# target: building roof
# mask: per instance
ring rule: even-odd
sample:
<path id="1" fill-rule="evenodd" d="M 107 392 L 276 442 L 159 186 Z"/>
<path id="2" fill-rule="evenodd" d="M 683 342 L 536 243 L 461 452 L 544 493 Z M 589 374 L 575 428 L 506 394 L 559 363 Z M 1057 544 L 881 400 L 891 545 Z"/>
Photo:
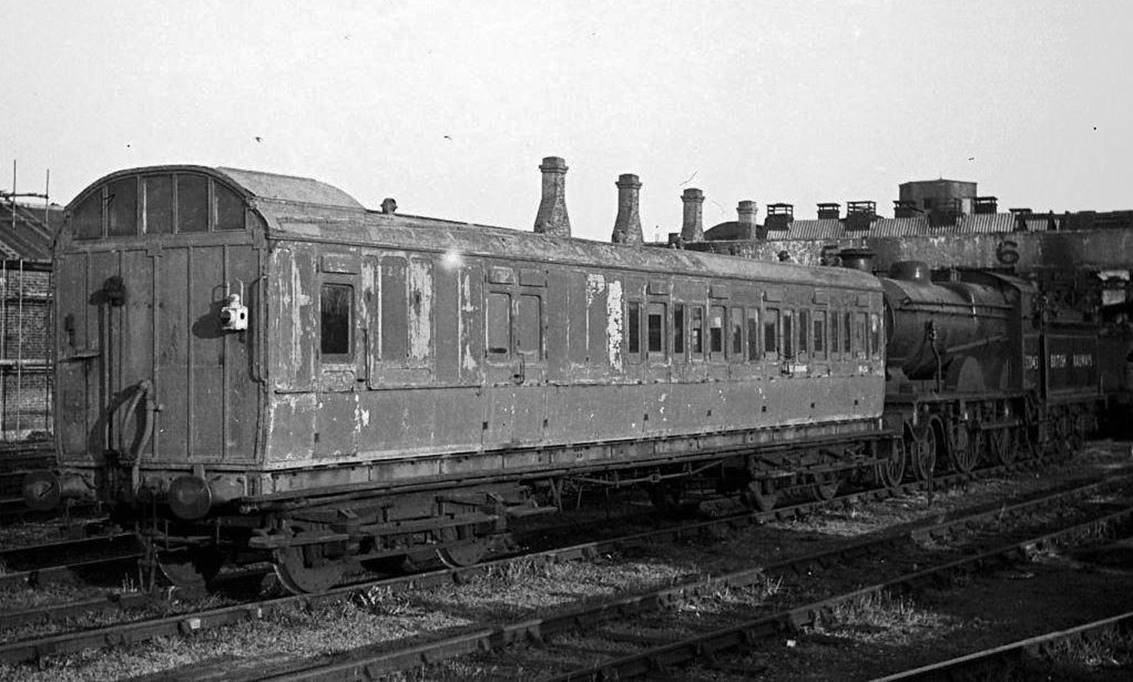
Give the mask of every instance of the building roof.
<path id="1" fill-rule="evenodd" d="M 968 234 L 979 233 L 999 233 L 1016 231 L 1017 223 L 1014 213 L 992 213 L 990 214 L 966 214 L 959 217 L 956 224 L 956 233 Z"/>
<path id="2" fill-rule="evenodd" d="M 44 208 L 4 200 L 0 202 L 0 259 L 50 262 L 54 234 L 62 219 L 62 208 L 55 205 L 49 206 L 45 215 Z"/>
<path id="3" fill-rule="evenodd" d="M 795 219 L 790 225 L 785 239 L 794 240 L 840 239 L 846 236 L 846 232 L 844 224 L 840 219 Z"/>
<path id="4" fill-rule="evenodd" d="M 868 237 L 891 237 L 924 236 L 934 234 L 927 218 L 922 216 L 914 217 L 890 218 L 880 218 L 872 223 L 868 232 Z"/>

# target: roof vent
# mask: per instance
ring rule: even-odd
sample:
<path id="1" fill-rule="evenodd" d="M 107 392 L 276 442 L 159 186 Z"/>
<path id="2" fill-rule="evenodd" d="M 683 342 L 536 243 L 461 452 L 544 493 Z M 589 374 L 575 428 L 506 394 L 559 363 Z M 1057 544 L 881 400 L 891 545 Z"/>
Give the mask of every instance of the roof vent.
<path id="1" fill-rule="evenodd" d="M 542 174 L 542 195 L 534 226 L 534 232 L 561 237 L 571 237 L 570 223 L 565 201 L 565 175 L 568 169 L 563 158 L 557 157 L 545 157 L 539 168 Z"/>
<path id="2" fill-rule="evenodd" d="M 869 229 L 872 222 L 877 219 L 876 208 L 876 202 L 872 201 L 849 201 L 847 204 L 847 214 L 845 220 L 845 227 L 847 231 L 864 231 Z"/>
<path id="3" fill-rule="evenodd" d="M 997 197 L 993 196 L 982 196 L 973 198 L 973 214 L 994 214 L 998 212 L 997 205 Z"/>
<path id="4" fill-rule="evenodd" d="M 793 205 L 784 203 L 773 203 L 767 205 L 767 215 L 764 222 L 765 229 L 769 232 L 774 231 L 785 231 L 789 229 L 790 225 L 793 221 Z"/>
<path id="5" fill-rule="evenodd" d="M 391 215 L 395 214 L 397 207 L 397 203 L 395 199 L 391 197 L 386 197 L 381 203 L 381 212 L 384 214 Z"/>
<path id="6" fill-rule="evenodd" d="M 910 218 L 919 216 L 921 213 L 914 200 L 894 200 L 894 218 Z"/>
<path id="7" fill-rule="evenodd" d="M 637 175 L 631 174 L 621 174 L 616 184 L 618 191 L 618 210 L 611 239 L 612 243 L 620 243 L 634 245 L 639 245 L 644 242 L 640 219 L 639 208 L 639 191 L 642 185 Z"/>
<path id="8" fill-rule="evenodd" d="M 818 203 L 818 219 L 840 219 L 840 204 L 833 202 Z"/>

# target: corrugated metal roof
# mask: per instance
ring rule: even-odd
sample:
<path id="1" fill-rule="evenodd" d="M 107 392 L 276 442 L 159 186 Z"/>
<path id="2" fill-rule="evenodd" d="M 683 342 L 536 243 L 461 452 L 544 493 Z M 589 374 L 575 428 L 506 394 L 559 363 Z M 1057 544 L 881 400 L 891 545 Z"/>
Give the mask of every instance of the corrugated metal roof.
<path id="1" fill-rule="evenodd" d="M 360 209 L 364 208 L 360 203 L 347 193 L 331 185 L 309 178 L 222 167 L 215 169 L 244 187 L 256 196 L 268 199 L 329 205 Z"/>
<path id="2" fill-rule="evenodd" d="M 1037 215 L 1024 218 L 1027 231 L 1036 232 L 1046 231 L 1052 229 L 1059 229 L 1059 218 L 1046 215 Z"/>
<path id="3" fill-rule="evenodd" d="M 838 219 L 808 219 L 802 220 L 796 219 L 790 225 L 786 239 L 791 240 L 813 240 L 840 239 L 846 236 L 844 224 Z M 768 238 L 772 238 L 769 233 Z"/>
<path id="4" fill-rule="evenodd" d="M 992 214 L 970 214 L 962 215 L 957 223 L 957 231 L 964 234 L 985 233 L 999 233 L 1015 231 L 1017 223 L 1013 214 L 1009 213 L 996 213 Z"/>
<path id="5" fill-rule="evenodd" d="M 920 216 L 914 217 L 892 218 L 881 218 L 872 223 L 868 233 L 870 237 L 891 237 L 924 236 L 934 234 L 926 217 Z"/>

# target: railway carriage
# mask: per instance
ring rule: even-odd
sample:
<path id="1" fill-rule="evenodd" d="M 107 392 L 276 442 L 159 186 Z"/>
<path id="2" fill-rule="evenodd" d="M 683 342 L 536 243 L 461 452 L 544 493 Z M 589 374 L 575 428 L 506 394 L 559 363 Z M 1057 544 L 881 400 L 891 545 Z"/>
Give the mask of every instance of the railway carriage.
<path id="1" fill-rule="evenodd" d="M 206 579 L 227 560 L 270 559 L 285 585 L 298 592 L 324 589 L 361 562 L 432 557 L 460 565 L 477 561 L 505 532 L 507 519 L 559 507 L 563 484 L 646 485 L 659 505 L 671 502 L 695 482 L 742 493 L 750 503 L 767 508 L 784 489 L 807 487 L 828 497 L 844 478 L 866 472 L 891 485 L 901 480 L 905 459 L 881 424 L 884 390 L 882 291 L 876 278 L 857 271 L 766 263 L 702 253 L 602 243 L 365 209 L 343 191 L 314 180 L 223 168 L 164 166 L 120 171 L 96 181 L 73 201 L 56 244 L 58 470 L 29 476 L 24 497 L 40 509 L 74 498 L 98 498 L 147 539 L 155 558 L 175 581 Z"/>

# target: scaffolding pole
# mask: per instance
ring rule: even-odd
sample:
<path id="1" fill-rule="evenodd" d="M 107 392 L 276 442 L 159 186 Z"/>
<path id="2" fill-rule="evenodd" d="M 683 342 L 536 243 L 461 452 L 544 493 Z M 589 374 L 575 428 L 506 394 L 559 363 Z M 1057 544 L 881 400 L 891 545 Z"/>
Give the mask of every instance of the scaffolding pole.
<path id="1" fill-rule="evenodd" d="M 8 384 L 9 349 L 7 341 L 10 333 L 8 322 L 11 292 L 10 277 L 15 271 L 9 268 L 6 258 L 0 273 L 3 278 L 3 291 L 0 297 L 0 360 L 4 366 L 0 371 L 0 440 L 6 440 L 11 432 L 18 439 L 23 428 L 24 414 L 23 396 L 25 287 L 26 283 L 25 253 L 18 253 L 18 273 L 20 279 L 16 301 L 16 341 L 15 375 L 16 381 L 14 430 L 8 430 L 9 403 L 12 397 Z M 18 178 L 18 160 L 12 159 L 12 185 L 10 191 L 0 190 L 0 199 L 7 203 L 11 217 L 11 228 L 14 235 L 17 229 L 17 214 L 20 210 L 17 198 L 40 198 L 44 200 L 42 228 L 50 232 L 50 169 L 45 172 L 45 188 L 43 193 L 19 192 L 17 188 Z M 44 407 L 44 428 L 50 430 L 49 422 L 50 382 L 45 380 L 43 393 Z M 29 206 L 21 219 L 33 226 L 36 221 L 35 214 Z M 50 301 L 44 312 L 48 317 L 45 334 L 50 332 L 51 308 Z M 34 410 L 28 415 L 34 423 Z"/>

